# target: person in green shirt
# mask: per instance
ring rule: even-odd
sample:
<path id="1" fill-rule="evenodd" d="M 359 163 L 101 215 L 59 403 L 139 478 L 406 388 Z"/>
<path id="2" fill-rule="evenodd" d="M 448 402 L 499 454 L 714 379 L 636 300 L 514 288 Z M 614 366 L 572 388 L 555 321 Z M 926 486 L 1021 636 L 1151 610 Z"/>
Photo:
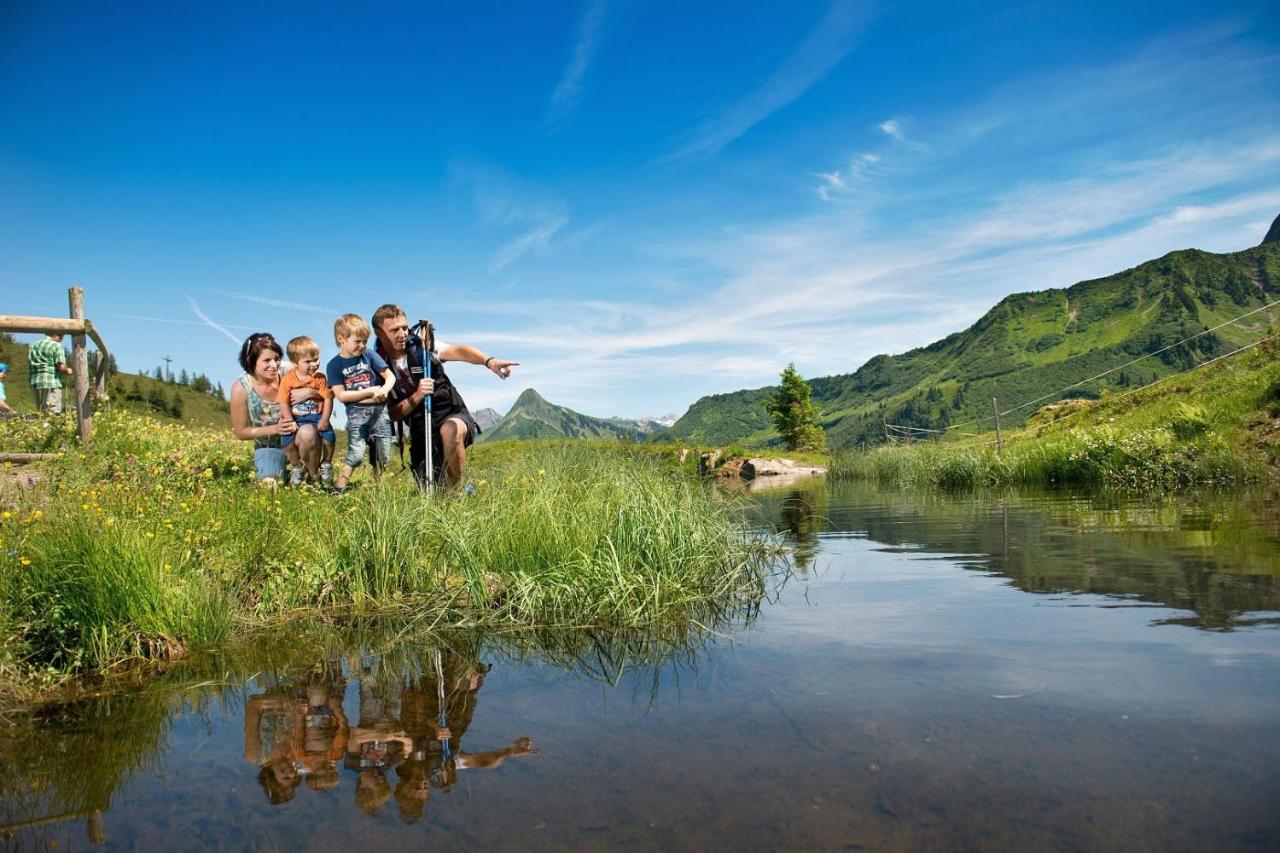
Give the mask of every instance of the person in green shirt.
<path id="1" fill-rule="evenodd" d="M 61 343 L 63 334 L 49 333 L 29 347 L 28 360 L 30 372 L 30 384 L 37 408 L 40 412 L 48 414 L 61 414 L 63 410 L 61 374 L 69 376 L 72 372 L 66 363 L 66 355 Z"/>

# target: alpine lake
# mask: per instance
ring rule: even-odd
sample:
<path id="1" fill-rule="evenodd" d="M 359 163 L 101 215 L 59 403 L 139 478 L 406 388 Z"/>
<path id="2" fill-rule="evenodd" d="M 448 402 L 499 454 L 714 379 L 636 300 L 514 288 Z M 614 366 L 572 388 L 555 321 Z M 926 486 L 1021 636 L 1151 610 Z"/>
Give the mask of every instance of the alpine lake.
<path id="1" fill-rule="evenodd" d="M 1104 850 L 1280 849 L 1280 497 L 1266 492 L 1134 496 L 1038 492 L 919 494 L 819 479 L 748 495 L 750 524 L 788 545 L 793 569 L 756 608 L 648 634 L 432 634 L 425 625 L 292 624 L 246 648 L 184 662 L 124 689 L 10 720 L 0 743 L 0 841 L 13 848 L 380 850 L 412 848 Z"/>

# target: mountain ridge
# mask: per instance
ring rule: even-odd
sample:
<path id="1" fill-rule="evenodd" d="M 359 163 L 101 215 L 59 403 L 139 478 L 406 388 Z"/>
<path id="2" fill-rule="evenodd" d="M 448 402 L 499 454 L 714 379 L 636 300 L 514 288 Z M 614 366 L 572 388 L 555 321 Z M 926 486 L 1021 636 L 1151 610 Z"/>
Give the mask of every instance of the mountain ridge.
<path id="1" fill-rule="evenodd" d="M 1254 340 L 1272 319 L 1267 311 L 1213 333 L 1204 331 L 1280 298 L 1280 216 L 1260 245 L 1235 253 L 1214 254 L 1194 249 L 1179 250 L 1112 275 L 1060 288 L 1009 294 L 971 326 L 925 346 L 894 355 L 877 355 L 853 372 L 810 380 L 832 448 L 884 441 L 887 423 L 923 430 L 942 430 L 971 421 L 975 430 L 991 429 L 991 397 L 996 397 L 1002 410 L 1019 407 L 1002 418 L 1002 424 L 1018 425 L 1036 408 L 1021 405 L 1048 394 L 1050 403 L 1062 389 L 1148 354 L 1153 356 L 1116 371 L 1100 382 L 1073 389 L 1068 395 L 1095 396 L 1104 388 L 1132 388 Z M 776 385 L 701 397 L 662 438 L 699 443 L 776 443 L 778 439 L 762 405 Z M 1167 346 L 1197 334 L 1194 340 L 1169 350 Z"/>

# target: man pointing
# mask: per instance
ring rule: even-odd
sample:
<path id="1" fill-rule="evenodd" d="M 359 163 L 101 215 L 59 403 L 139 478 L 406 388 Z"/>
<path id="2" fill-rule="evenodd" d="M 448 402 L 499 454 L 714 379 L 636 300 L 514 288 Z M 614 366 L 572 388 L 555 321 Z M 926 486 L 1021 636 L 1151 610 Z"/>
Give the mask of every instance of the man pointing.
<path id="1" fill-rule="evenodd" d="M 459 393 L 443 369 L 443 362 L 460 361 L 484 366 L 505 380 L 517 362 L 502 360 L 487 355 L 473 346 L 435 341 L 430 357 L 430 379 L 425 377 L 418 341 L 410 332 L 407 314 L 395 304 L 384 304 L 373 313 L 371 324 L 378 339 L 377 350 L 394 372 L 396 381 L 386 405 L 392 422 L 406 424 L 409 431 L 412 469 L 420 484 L 426 482 L 425 447 L 423 443 L 424 409 L 423 403 L 427 395 L 431 395 L 433 482 L 442 479 L 447 487 L 456 487 L 461 480 L 466 461 L 466 448 L 472 444 L 480 429 Z"/>

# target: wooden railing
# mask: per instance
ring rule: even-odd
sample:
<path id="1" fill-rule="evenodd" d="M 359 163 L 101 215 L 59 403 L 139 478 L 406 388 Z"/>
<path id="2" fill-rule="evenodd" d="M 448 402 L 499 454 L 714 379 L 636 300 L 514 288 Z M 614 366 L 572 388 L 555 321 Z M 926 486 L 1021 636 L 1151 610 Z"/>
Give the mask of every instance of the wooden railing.
<path id="1" fill-rule="evenodd" d="M 92 440 L 92 419 L 95 402 L 107 400 L 106 382 L 109 360 L 107 348 L 91 321 L 84 316 L 84 293 L 82 288 L 74 286 L 69 288 L 69 318 L 58 318 L 0 315 L 0 331 L 23 333 L 55 333 L 72 335 L 72 349 L 71 366 L 75 396 L 74 405 L 77 421 L 77 433 L 82 443 Z M 92 339 L 99 351 L 95 375 L 90 383 L 87 346 L 87 339 Z"/>

